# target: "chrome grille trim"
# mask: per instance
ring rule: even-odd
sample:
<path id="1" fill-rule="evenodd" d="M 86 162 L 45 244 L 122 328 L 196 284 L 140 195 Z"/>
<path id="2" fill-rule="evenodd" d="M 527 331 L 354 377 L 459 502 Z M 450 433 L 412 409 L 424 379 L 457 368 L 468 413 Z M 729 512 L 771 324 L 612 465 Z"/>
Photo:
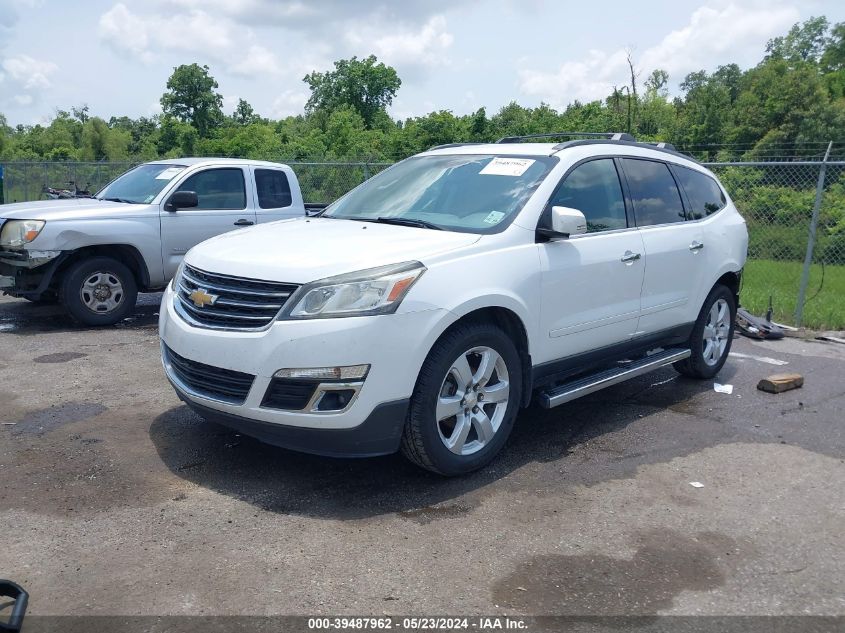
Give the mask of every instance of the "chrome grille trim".
<path id="1" fill-rule="evenodd" d="M 270 326 L 284 306 L 286 302 L 297 289 L 299 285 L 211 273 L 185 264 L 181 276 L 177 281 L 174 307 L 180 315 L 193 326 L 211 329 L 258 331 Z M 199 307 L 189 298 L 190 294 L 197 289 L 202 289 L 217 296 L 213 304 Z"/>

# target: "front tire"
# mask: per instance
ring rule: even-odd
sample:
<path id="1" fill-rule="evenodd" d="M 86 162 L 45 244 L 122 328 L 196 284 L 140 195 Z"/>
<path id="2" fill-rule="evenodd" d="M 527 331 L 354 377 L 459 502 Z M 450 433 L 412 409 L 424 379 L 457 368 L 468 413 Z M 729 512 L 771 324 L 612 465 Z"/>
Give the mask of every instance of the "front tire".
<path id="1" fill-rule="evenodd" d="M 736 299 L 732 291 L 726 286 L 719 284 L 712 289 L 705 301 L 694 327 L 689 341 L 691 356 L 673 364 L 678 373 L 694 378 L 705 379 L 713 378 L 722 368 L 728 357 L 734 335 L 736 311 Z"/>
<path id="2" fill-rule="evenodd" d="M 130 315 L 134 309 L 137 296 L 137 284 L 131 271 L 123 263 L 108 257 L 95 257 L 77 262 L 69 268 L 62 279 L 61 288 L 61 298 L 67 312 L 76 320 L 83 324 L 91 326 L 101 326 L 115 324 Z"/>
<path id="3" fill-rule="evenodd" d="M 504 445 L 511 431 L 520 406 L 522 391 L 522 365 L 515 344 L 506 333 L 496 326 L 488 323 L 471 323 L 460 325 L 449 331 L 438 341 L 425 360 L 417 380 L 403 434 L 401 448 L 407 458 L 423 468 L 447 476 L 461 475 L 478 469 L 490 462 Z"/>

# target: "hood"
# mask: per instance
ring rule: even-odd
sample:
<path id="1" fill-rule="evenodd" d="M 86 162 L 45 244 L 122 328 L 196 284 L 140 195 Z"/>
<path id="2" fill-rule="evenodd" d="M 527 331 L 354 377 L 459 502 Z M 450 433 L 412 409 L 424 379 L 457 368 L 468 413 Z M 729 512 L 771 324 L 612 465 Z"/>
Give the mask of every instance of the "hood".
<path id="1" fill-rule="evenodd" d="M 472 244 L 480 239 L 480 235 L 338 219 L 318 218 L 297 218 L 252 227 L 212 238 L 191 249 L 186 258 L 187 263 L 209 272 L 266 280 L 302 284 L 332 276 L 380 266 L 415 260 L 426 263 L 426 258 Z"/>
<path id="2" fill-rule="evenodd" d="M 42 200 L 10 204 L 0 205 L 0 218 L 7 219 L 30 219 L 47 221 L 113 217 L 117 215 L 121 217 L 130 217 L 135 213 L 140 213 L 149 209 L 149 205 L 143 204 L 129 204 L 104 201 L 93 198 L 71 198 L 73 199 Z"/>

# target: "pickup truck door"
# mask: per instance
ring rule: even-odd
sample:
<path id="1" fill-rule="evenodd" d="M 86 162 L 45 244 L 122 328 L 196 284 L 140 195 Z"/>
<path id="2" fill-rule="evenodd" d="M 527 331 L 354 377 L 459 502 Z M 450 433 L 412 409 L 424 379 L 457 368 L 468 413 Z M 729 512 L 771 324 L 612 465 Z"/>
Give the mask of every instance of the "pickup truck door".
<path id="1" fill-rule="evenodd" d="M 283 167 L 251 166 L 250 170 L 255 186 L 255 199 L 254 204 L 258 223 L 264 223 L 304 215 L 304 208 L 298 186 L 292 189 L 287 171 Z"/>
<path id="2" fill-rule="evenodd" d="M 629 224 L 625 201 L 614 158 L 598 158 L 581 163 L 565 175 L 548 205 L 547 214 L 553 205 L 567 206 L 582 211 L 587 219 L 588 233 L 539 244 L 542 270 L 542 300 L 540 320 L 541 333 L 549 339 L 535 361 L 546 362 L 628 341 L 635 332 L 640 309 L 640 295 L 644 273 L 643 242 L 638 230 Z"/>
<path id="3" fill-rule="evenodd" d="M 196 191 L 198 199 L 198 207 L 168 211 L 166 197 L 160 209 L 162 254 L 166 279 L 172 278 L 185 253 L 195 245 L 214 236 L 239 228 L 255 224 L 256 218 L 252 193 L 247 191 L 247 184 L 251 179 L 247 168 L 239 166 L 206 168 L 188 175 L 171 193 L 178 191 Z"/>

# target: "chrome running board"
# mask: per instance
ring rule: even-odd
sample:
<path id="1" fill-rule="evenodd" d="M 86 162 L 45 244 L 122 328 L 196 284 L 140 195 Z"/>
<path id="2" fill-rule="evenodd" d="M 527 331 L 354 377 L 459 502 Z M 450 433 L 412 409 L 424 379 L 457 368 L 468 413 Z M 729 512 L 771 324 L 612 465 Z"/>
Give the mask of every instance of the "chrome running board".
<path id="1" fill-rule="evenodd" d="M 539 393 L 539 403 L 544 408 L 551 408 L 619 383 L 650 372 L 662 367 L 689 357 L 691 353 L 689 349 L 682 349 L 675 348 L 663 350 L 621 366 L 601 371 L 555 387 L 547 389 Z"/>

